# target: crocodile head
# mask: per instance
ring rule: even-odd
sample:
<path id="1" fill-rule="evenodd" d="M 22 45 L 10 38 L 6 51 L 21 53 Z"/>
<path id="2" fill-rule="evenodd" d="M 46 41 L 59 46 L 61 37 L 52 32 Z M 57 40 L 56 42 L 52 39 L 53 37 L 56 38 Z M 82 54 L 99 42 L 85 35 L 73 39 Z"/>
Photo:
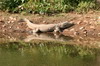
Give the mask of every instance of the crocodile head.
<path id="1" fill-rule="evenodd" d="M 59 26 L 61 30 L 63 30 L 71 27 L 75 24 L 71 22 L 62 22 L 64 23 L 60 23 Z"/>

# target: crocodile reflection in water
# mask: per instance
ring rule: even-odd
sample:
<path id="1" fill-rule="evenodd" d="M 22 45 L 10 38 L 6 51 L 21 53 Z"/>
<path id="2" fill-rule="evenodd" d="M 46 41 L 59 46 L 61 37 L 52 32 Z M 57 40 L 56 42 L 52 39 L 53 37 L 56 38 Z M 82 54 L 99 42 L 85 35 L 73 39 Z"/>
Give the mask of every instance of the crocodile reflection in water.
<path id="1" fill-rule="evenodd" d="M 72 37 L 68 36 L 64 36 L 63 34 L 59 34 L 47 33 L 36 33 L 34 34 L 26 36 L 28 37 L 23 40 L 26 42 L 28 42 L 34 39 L 44 40 L 48 40 L 59 41 L 65 41 L 73 39 Z"/>

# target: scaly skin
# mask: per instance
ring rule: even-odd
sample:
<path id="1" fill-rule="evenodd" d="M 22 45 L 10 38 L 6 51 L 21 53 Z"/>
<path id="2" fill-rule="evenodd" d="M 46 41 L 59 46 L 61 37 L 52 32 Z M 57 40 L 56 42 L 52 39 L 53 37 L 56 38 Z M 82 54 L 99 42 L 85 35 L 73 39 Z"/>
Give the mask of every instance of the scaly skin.
<path id="1" fill-rule="evenodd" d="M 65 22 L 60 23 L 56 24 L 41 24 L 37 25 L 39 24 L 34 24 L 29 21 L 29 20 L 25 18 L 26 19 L 23 19 L 27 24 L 28 27 L 33 30 L 33 33 L 44 32 L 54 32 L 52 31 L 56 32 L 60 32 L 67 28 L 68 28 L 74 25 L 73 23 Z"/>

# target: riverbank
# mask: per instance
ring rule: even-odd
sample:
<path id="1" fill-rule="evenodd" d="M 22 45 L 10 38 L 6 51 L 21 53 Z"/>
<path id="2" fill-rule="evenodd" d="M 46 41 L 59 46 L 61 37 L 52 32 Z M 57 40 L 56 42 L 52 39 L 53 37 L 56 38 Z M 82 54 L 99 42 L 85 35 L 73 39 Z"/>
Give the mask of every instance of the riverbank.
<path id="1" fill-rule="evenodd" d="M 37 14 L 33 15 L 35 14 L 22 15 L 18 14 L 12 14 L 1 12 L 0 17 L 0 26 L 1 24 L 0 28 L 0 32 L 6 33 L 13 32 L 11 33 L 16 32 L 24 32 L 22 33 L 26 32 L 30 31 L 30 30 L 25 23 L 23 23 L 20 21 L 18 21 L 22 18 L 27 18 L 33 22 L 33 23 L 40 24 L 46 24 L 57 23 L 66 21 L 73 22 L 75 25 L 70 28 L 66 29 L 62 32 L 64 35 L 71 35 L 75 36 L 80 35 L 86 36 L 90 36 L 94 37 L 92 36 L 98 36 L 99 38 L 100 34 L 100 28 L 99 30 L 100 26 L 100 12 L 94 12 L 92 11 L 86 14 L 69 13 L 63 13 L 52 16 L 48 16 L 44 15 L 46 16 L 41 16 Z"/>
<path id="2" fill-rule="evenodd" d="M 91 42 L 91 43 L 95 43 L 90 41 L 96 41 L 94 40 L 99 41 L 100 39 L 99 40 L 100 34 L 100 12 L 96 12 L 90 11 L 92 12 L 89 12 L 86 14 L 69 13 L 63 13 L 57 14 L 53 16 L 40 15 L 36 14 L 24 14 L 26 15 L 18 14 L 12 14 L 8 13 L 0 12 L 0 33 L 1 33 L 0 37 L 7 37 L 8 35 L 8 38 L 25 38 L 29 35 L 32 35 L 31 31 L 27 26 L 25 22 L 21 22 L 20 19 L 23 18 L 27 18 L 33 22 L 33 23 L 40 24 L 46 24 L 57 23 L 66 21 L 73 22 L 75 25 L 70 28 L 64 30 L 62 33 L 64 36 L 69 36 L 73 38 L 74 38 L 75 42 L 77 42 L 81 44 L 87 44 Z M 47 39 L 48 37 L 48 35 L 44 35 L 46 36 Z M 53 36 L 54 38 L 56 37 L 54 36 Z"/>

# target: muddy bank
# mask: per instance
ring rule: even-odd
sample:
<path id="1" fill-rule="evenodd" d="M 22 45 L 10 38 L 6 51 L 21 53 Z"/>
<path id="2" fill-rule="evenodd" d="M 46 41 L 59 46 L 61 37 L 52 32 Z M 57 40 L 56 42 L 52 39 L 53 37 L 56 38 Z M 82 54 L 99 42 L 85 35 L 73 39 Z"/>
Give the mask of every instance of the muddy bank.
<path id="1" fill-rule="evenodd" d="M 4 34 L 12 33 L 10 34 L 17 33 L 28 33 L 25 35 L 30 34 L 31 34 L 31 29 L 28 28 L 25 22 L 18 21 L 22 18 L 27 18 L 33 22 L 33 23 L 40 24 L 46 24 L 57 23 L 65 21 L 73 22 L 75 25 L 72 27 L 64 30 L 62 33 L 63 34 L 66 36 L 70 36 L 75 37 L 79 36 L 90 37 L 95 38 L 100 37 L 100 28 L 99 30 L 100 26 L 100 16 L 99 18 L 100 12 L 90 12 L 86 14 L 82 14 L 70 13 L 64 14 L 66 13 L 59 14 L 52 16 L 41 16 L 36 14 L 34 15 L 35 14 L 24 15 L 16 14 L 12 14 L 1 12 L 0 15 L 0 33 L 6 35 Z"/>

